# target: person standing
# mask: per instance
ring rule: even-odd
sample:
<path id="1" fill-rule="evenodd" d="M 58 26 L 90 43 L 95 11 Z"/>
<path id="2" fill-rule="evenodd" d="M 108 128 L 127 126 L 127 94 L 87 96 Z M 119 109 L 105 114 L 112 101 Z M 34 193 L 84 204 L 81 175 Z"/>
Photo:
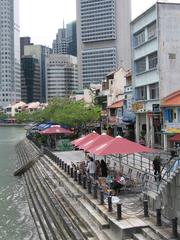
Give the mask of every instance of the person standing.
<path id="1" fill-rule="evenodd" d="M 90 158 L 90 161 L 87 166 L 87 171 L 89 175 L 90 176 L 94 178 L 95 178 L 96 168 L 96 164 L 93 158 Z"/>
<path id="2" fill-rule="evenodd" d="M 107 165 L 103 159 L 101 161 L 101 169 L 102 177 L 107 177 Z"/>
<path id="3" fill-rule="evenodd" d="M 161 161 L 160 156 L 155 156 L 154 160 L 153 161 L 154 174 L 155 180 L 156 182 L 158 178 L 159 181 L 161 181 Z"/>

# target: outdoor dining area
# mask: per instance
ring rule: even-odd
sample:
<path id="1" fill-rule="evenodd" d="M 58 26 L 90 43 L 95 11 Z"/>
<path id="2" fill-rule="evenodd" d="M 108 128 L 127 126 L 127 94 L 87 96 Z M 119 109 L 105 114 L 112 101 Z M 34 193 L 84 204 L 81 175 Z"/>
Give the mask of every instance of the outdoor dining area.
<path id="1" fill-rule="evenodd" d="M 69 129 L 65 127 L 50 121 L 46 121 L 48 122 L 38 123 L 36 124 L 31 127 L 27 132 L 27 137 L 40 146 L 47 147 L 52 150 L 60 150 L 59 142 L 61 141 L 61 145 L 68 141 L 65 141 L 69 136 L 73 134 L 73 132 Z M 64 148 L 61 146 L 62 150 L 61 148 L 62 151 L 65 147 Z"/>
<path id="2" fill-rule="evenodd" d="M 97 186 L 97 188 L 103 191 L 105 195 L 118 196 L 125 192 L 131 193 L 134 192 L 142 191 L 143 179 L 145 175 L 142 171 L 138 170 L 134 171 L 133 167 L 130 167 L 123 165 L 123 157 L 137 153 L 139 154 L 144 153 L 152 153 L 154 150 L 136 143 L 128 140 L 119 136 L 114 138 L 106 134 L 100 134 L 93 132 L 86 135 L 71 142 L 74 147 L 74 152 L 66 153 L 55 153 L 61 160 L 61 164 L 77 181 L 84 182 L 85 185 Z M 77 155 L 76 159 L 71 156 Z"/>

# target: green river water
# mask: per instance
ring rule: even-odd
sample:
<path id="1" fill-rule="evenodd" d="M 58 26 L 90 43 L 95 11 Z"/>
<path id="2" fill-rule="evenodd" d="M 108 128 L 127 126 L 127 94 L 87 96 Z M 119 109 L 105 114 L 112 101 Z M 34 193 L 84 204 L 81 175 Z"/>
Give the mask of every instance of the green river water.
<path id="1" fill-rule="evenodd" d="M 15 146 L 19 141 L 25 137 L 25 131 L 23 128 L 13 127 L 0 127 L 0 239 L 5 240 L 39 240 L 34 223 L 29 210 L 27 200 L 25 196 L 22 179 L 18 177 L 14 177 L 13 174 L 16 167 L 17 160 L 16 159 Z"/>

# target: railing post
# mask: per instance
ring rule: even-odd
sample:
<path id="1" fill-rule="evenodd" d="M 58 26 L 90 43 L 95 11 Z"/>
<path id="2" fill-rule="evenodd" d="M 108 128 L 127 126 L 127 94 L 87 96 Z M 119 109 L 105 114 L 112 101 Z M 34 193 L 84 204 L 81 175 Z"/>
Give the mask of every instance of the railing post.
<path id="1" fill-rule="evenodd" d="M 70 176 L 72 179 L 74 174 L 73 173 L 73 167 L 71 167 L 70 170 Z"/>
<path id="2" fill-rule="evenodd" d="M 162 225 L 161 220 L 161 207 L 160 209 L 156 209 L 156 220 L 157 226 L 161 226 Z"/>
<path id="3" fill-rule="evenodd" d="M 65 163 L 64 166 L 64 171 L 67 172 L 67 163 Z"/>
<path id="4" fill-rule="evenodd" d="M 70 165 L 67 166 L 67 172 L 69 176 L 70 174 Z"/>
<path id="5" fill-rule="evenodd" d="M 117 203 L 117 220 L 121 220 L 122 218 L 122 203 Z"/>
<path id="6" fill-rule="evenodd" d="M 143 204 L 144 206 L 144 217 L 149 217 L 148 204 L 148 200 L 144 200 Z"/>
<path id="7" fill-rule="evenodd" d="M 74 170 L 74 181 L 77 181 L 77 170 Z"/>
<path id="8" fill-rule="evenodd" d="M 78 184 L 81 185 L 81 173 L 79 171 L 78 176 Z"/>
<path id="9" fill-rule="evenodd" d="M 62 160 L 60 158 L 59 165 L 61 169 L 62 164 Z"/>
<path id="10" fill-rule="evenodd" d="M 88 179 L 88 193 L 91 194 L 91 190 L 92 184 L 90 179 Z"/>
<path id="11" fill-rule="evenodd" d="M 96 182 L 93 187 L 94 200 L 95 199 L 97 199 L 97 192 L 98 184 Z"/>
<path id="12" fill-rule="evenodd" d="M 178 237 L 177 224 L 178 226 L 177 222 L 178 224 L 178 218 L 176 217 L 177 218 L 173 218 L 172 221 L 172 234 L 173 236 L 171 237 L 176 238 Z"/>
<path id="13" fill-rule="evenodd" d="M 83 176 L 83 189 L 86 189 L 86 183 L 87 177 L 85 176 Z"/>
<path id="14" fill-rule="evenodd" d="M 103 205 L 104 205 L 104 191 L 102 189 L 100 192 L 100 204 Z"/>
<path id="15" fill-rule="evenodd" d="M 108 211 L 111 212 L 112 212 L 112 196 L 108 196 Z"/>

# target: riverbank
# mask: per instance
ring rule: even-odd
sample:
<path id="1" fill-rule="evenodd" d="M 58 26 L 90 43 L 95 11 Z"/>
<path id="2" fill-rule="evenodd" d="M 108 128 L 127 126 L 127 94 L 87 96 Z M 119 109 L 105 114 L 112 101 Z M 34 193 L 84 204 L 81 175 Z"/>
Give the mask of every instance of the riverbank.
<path id="1" fill-rule="evenodd" d="M 161 228 L 155 226 L 153 217 L 147 218 L 143 216 L 143 205 L 138 196 L 129 194 L 121 196 L 121 202 L 126 203 L 123 207 L 123 219 L 119 221 L 117 218 L 117 206 L 113 204 L 111 211 L 109 211 L 109 207 L 106 201 L 102 204 L 101 200 L 95 191 L 94 187 L 90 190 L 88 185 L 84 186 L 82 180 L 81 182 L 74 176 L 71 175 L 66 165 L 57 157 L 52 154 L 42 154 L 38 148 L 27 139 L 17 145 L 17 150 L 20 166 L 26 165 L 28 161 L 34 159 L 36 160 L 33 166 L 26 171 L 23 175 L 25 179 L 28 194 L 28 198 L 41 239 L 79 239 L 108 240 L 139 239 L 143 239 L 142 237 L 148 230 L 148 234 L 153 234 L 164 240 L 171 239 L 168 226 L 165 226 L 166 230 L 165 235 Z M 141 238 L 137 238 L 137 231 Z M 51 222 L 52 227 L 49 226 L 49 222 Z"/>
<path id="2" fill-rule="evenodd" d="M 24 124 L 12 123 L 0 123 L 0 127 L 24 127 L 28 124 Z"/>

